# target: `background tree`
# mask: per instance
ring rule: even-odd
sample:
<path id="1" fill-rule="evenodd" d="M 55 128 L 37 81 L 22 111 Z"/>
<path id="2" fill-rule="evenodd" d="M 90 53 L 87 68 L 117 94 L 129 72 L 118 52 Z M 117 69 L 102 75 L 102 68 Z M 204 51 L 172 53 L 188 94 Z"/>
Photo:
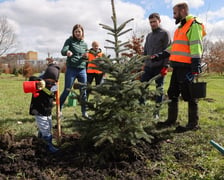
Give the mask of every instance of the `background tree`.
<path id="1" fill-rule="evenodd" d="M 127 51 L 121 54 L 124 56 L 126 56 L 130 58 L 137 55 L 142 55 L 144 50 L 144 48 L 142 44 L 144 40 L 144 35 L 142 35 L 139 37 L 134 33 L 130 40 L 129 39 L 129 43 L 124 46 L 129 49 L 127 50 L 129 51 Z M 142 71 L 144 66 L 142 66 L 139 70 L 132 72 L 134 73 L 138 73 L 138 72 Z M 136 79 L 140 80 L 141 76 L 140 76 Z"/>
<path id="2" fill-rule="evenodd" d="M 0 56 L 2 55 L 12 48 L 15 47 L 15 36 L 16 38 L 14 31 L 12 27 L 9 23 L 6 17 L 0 17 Z"/>
<path id="3" fill-rule="evenodd" d="M 0 75 L 1 75 L 3 71 L 3 67 L 1 63 L 0 64 Z"/>
<path id="4" fill-rule="evenodd" d="M 132 57 L 135 55 L 142 55 L 143 53 L 143 46 L 142 44 L 144 40 L 144 35 L 142 35 L 139 37 L 135 34 L 134 33 L 130 40 L 128 44 L 124 46 L 129 49 L 127 52 L 122 53 L 123 56 Z"/>
<path id="5" fill-rule="evenodd" d="M 208 72 L 215 72 L 220 74 L 221 75 L 223 74 L 224 70 L 224 60 L 223 62 L 224 56 L 224 48 L 223 50 L 224 45 L 224 41 L 221 40 L 217 42 L 212 43 L 214 42 L 207 41 L 204 43 L 206 43 L 204 56 L 204 60 L 208 65 Z"/>
<path id="6" fill-rule="evenodd" d="M 32 75 L 33 75 L 33 69 L 31 65 L 29 64 L 31 63 L 26 62 L 23 68 L 23 69 L 22 73 L 26 80 Z"/>

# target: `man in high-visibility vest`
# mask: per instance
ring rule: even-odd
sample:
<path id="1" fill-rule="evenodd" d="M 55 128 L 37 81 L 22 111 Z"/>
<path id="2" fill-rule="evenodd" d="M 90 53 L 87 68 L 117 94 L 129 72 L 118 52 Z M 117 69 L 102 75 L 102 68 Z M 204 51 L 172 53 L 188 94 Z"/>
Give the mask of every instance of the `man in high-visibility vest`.
<path id="1" fill-rule="evenodd" d="M 175 125 L 177 120 L 178 114 L 178 98 L 181 93 L 183 100 L 188 102 L 188 124 L 185 126 L 180 126 L 176 127 L 176 132 L 182 132 L 190 130 L 195 130 L 199 129 L 198 120 L 199 122 L 198 107 L 198 100 L 191 97 L 190 93 L 189 86 L 193 78 L 188 79 L 190 73 L 190 77 L 194 77 L 201 73 L 201 58 L 203 50 L 202 40 L 206 33 L 203 24 L 199 22 L 197 18 L 189 14 L 188 4 L 184 3 L 178 3 L 173 8 L 173 16 L 176 21 L 176 24 L 180 24 L 176 30 L 174 34 L 173 42 L 169 48 L 162 52 L 151 57 L 155 61 L 165 57 L 169 57 L 169 61 L 171 66 L 173 70 L 171 77 L 170 84 L 168 90 L 168 95 L 171 102 L 168 103 L 168 119 L 164 122 L 157 123 L 159 127 Z"/>

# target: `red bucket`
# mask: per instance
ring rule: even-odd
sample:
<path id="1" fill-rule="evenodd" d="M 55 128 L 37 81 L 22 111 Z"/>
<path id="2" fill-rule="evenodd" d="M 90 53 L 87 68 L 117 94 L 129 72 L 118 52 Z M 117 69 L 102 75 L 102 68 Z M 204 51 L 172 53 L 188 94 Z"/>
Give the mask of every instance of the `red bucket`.
<path id="1" fill-rule="evenodd" d="M 40 82 L 38 81 L 26 81 L 24 82 L 23 83 L 23 89 L 25 93 L 32 93 L 34 97 L 38 97 L 39 95 L 40 94 L 36 92 L 40 91 L 37 89 L 36 83 Z"/>
<path id="2" fill-rule="evenodd" d="M 32 93 L 37 91 L 36 86 L 36 81 L 27 81 L 23 82 L 23 87 L 24 93 Z"/>

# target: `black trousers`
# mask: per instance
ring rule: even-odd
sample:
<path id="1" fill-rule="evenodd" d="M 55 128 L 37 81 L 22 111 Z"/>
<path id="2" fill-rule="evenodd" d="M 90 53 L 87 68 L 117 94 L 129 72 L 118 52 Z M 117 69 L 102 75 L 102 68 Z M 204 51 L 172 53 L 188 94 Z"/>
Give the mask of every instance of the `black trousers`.
<path id="1" fill-rule="evenodd" d="M 102 83 L 103 77 L 104 74 L 102 73 L 99 74 L 95 73 L 87 73 L 87 82 L 88 84 L 92 84 L 92 83 L 95 78 L 95 85 L 98 85 Z M 91 90 L 87 90 L 87 101 L 89 97 L 89 95 L 91 92 Z"/>
<path id="2" fill-rule="evenodd" d="M 190 82 L 187 78 L 187 74 L 192 71 L 191 70 L 190 68 L 186 68 L 182 67 L 180 68 L 176 67 L 172 69 L 174 70 L 173 71 L 171 77 L 170 84 L 168 89 L 168 93 L 169 99 L 173 100 L 174 101 L 178 101 L 178 97 L 181 95 L 184 101 L 190 101 L 191 99 L 191 97 L 189 87 Z"/>
<path id="3" fill-rule="evenodd" d="M 105 74 L 101 73 L 100 74 L 94 73 L 87 73 L 87 81 L 89 84 L 93 84 L 92 83 L 95 78 L 95 84 L 97 85 L 101 83 L 103 78 L 103 75 Z"/>
<path id="4" fill-rule="evenodd" d="M 198 99 L 195 99 L 191 97 L 189 86 L 190 82 L 187 77 L 187 74 L 191 72 L 191 70 L 190 68 L 186 68 L 180 67 L 182 68 L 174 68 L 171 77 L 170 84 L 168 90 L 168 94 L 169 98 L 171 101 L 168 105 L 168 121 L 173 122 L 175 122 L 177 120 L 178 110 L 178 100 L 180 95 L 182 96 L 183 100 L 188 102 L 188 122 L 187 126 L 194 127 L 198 125 L 199 116 L 198 115 Z"/>

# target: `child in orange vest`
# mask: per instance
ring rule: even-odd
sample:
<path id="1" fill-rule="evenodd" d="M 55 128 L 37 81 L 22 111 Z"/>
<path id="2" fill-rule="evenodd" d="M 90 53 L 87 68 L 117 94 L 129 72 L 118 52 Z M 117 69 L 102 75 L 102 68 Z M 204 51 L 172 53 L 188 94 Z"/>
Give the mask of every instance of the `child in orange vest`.
<path id="1" fill-rule="evenodd" d="M 99 47 L 99 43 L 95 41 L 92 42 L 92 47 L 89 51 L 88 56 L 87 73 L 87 80 L 88 84 L 92 84 L 92 83 L 95 78 L 95 85 L 98 85 L 102 83 L 103 78 L 104 74 L 103 72 L 98 70 L 96 65 L 92 63 L 90 63 L 94 60 L 103 56 L 102 50 Z M 88 96 L 90 92 L 87 92 L 87 98 Z"/>

